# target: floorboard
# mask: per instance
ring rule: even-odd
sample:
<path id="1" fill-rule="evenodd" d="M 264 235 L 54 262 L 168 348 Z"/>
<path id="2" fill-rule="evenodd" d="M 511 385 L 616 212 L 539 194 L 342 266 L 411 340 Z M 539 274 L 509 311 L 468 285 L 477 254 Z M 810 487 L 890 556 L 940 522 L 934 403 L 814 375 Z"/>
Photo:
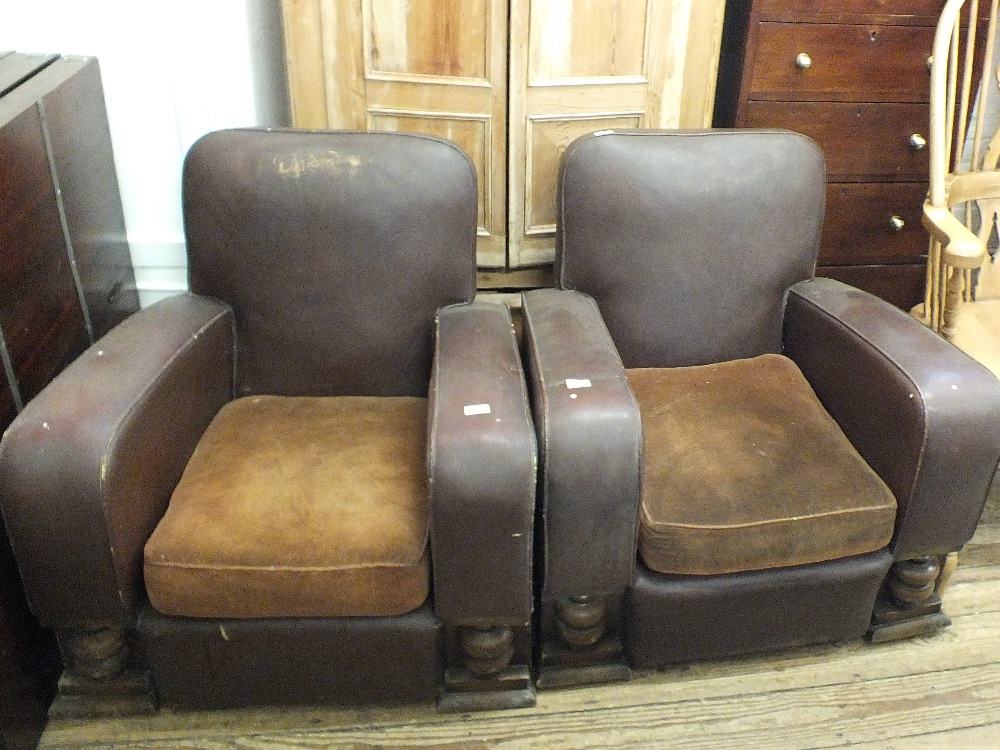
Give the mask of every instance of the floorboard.
<path id="1" fill-rule="evenodd" d="M 199 748 L 205 750 L 299 749 L 364 750 L 431 748 L 438 750 L 520 750 L 586 748 L 757 748 L 792 749 L 853 747 L 867 750 L 960 748 L 964 750 L 1000 747 L 1000 527 L 993 515 L 987 515 L 962 555 L 944 603 L 953 625 L 933 636 L 875 646 L 862 642 L 841 643 L 747 658 L 683 665 L 660 672 L 639 674 L 628 684 L 542 692 L 534 709 L 463 715 L 439 715 L 431 705 L 372 709 L 271 709 L 216 712 L 162 712 L 152 717 L 95 721 L 52 721 L 42 737 L 42 750 L 81 750 L 88 747 L 116 750 Z"/>

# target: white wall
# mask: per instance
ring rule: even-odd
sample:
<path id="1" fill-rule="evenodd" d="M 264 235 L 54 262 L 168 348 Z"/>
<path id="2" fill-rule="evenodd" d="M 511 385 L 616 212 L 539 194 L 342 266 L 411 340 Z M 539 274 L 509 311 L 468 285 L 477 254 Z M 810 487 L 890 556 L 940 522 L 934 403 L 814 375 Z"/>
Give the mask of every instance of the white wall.
<path id="1" fill-rule="evenodd" d="M 170 0 L 161 3 L 142 0 L 0 0 L 0 50 L 97 56 L 100 63 L 128 235 L 142 304 L 186 288 L 186 267 L 180 204 L 180 171 L 183 154 L 200 135 L 218 128 L 253 125 L 286 125 L 289 121 L 279 0 Z"/>

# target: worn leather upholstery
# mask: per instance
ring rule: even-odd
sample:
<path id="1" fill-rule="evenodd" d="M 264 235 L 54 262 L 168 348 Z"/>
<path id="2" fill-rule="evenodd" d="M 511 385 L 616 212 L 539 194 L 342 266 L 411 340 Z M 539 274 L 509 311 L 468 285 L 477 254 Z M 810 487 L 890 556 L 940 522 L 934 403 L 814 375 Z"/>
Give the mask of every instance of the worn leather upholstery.
<path id="1" fill-rule="evenodd" d="M 438 307 L 472 297 L 475 291 L 475 256 L 468 251 L 476 229 L 470 214 L 475 187 L 472 165 L 456 152 L 451 159 L 436 139 L 387 133 L 343 134 L 327 149 L 316 148 L 316 136 L 308 131 L 271 132 L 268 136 L 246 137 L 246 131 L 225 131 L 204 137 L 192 149 L 185 162 L 183 182 L 185 231 L 188 245 L 191 292 L 225 300 L 234 308 L 237 331 L 236 395 L 427 395 L 431 359 L 432 320 Z M 402 295 L 390 279 L 398 280 L 407 292 Z"/>
<path id="2" fill-rule="evenodd" d="M 610 594 L 627 586 L 634 576 L 637 515 L 641 489 L 642 432 L 638 405 L 629 389 L 624 370 L 592 298 L 545 288 L 523 294 L 525 356 L 541 453 L 540 488 L 542 549 L 541 574 L 548 597 L 557 598 L 588 592 L 594 594 Z"/>
<path id="3" fill-rule="evenodd" d="M 786 311 L 785 353 L 799 365 L 827 409 L 860 452 L 893 491 L 899 505 L 894 538 L 889 546 L 898 560 L 924 554 L 940 554 L 961 548 L 971 537 L 983 509 L 1000 450 L 1000 395 L 995 377 L 928 328 L 912 324 L 907 314 L 847 285 L 829 279 L 815 279 L 791 288 Z"/>
<path id="4" fill-rule="evenodd" d="M 438 314 L 430 398 L 428 459 L 431 506 L 431 546 L 435 569 L 434 598 L 438 615 L 452 623 L 467 625 L 505 624 L 527 626 L 534 608 L 532 580 L 537 449 L 522 367 L 510 314 L 504 306 L 484 303 L 442 308 Z"/>
<path id="5" fill-rule="evenodd" d="M 68 626 L 89 622 L 130 624 L 145 597 L 142 574 L 142 547 L 165 510 L 169 497 L 200 437 L 218 410 L 232 397 L 233 363 L 233 316 L 227 304 L 208 298 L 178 295 L 129 317 L 73 363 L 31 402 L 8 429 L 0 446 L 0 501 L 32 610 L 46 626 Z"/>
<path id="6" fill-rule="evenodd" d="M 0 482 L 4 514 L 34 612 L 70 644 L 76 636 L 118 622 L 138 648 L 133 662 L 151 670 L 158 697 L 165 703 L 206 707 L 263 702 L 425 700 L 437 696 L 445 665 L 444 631 L 460 622 L 516 625 L 523 640 L 532 614 L 531 548 L 533 528 L 535 443 L 509 311 L 501 305 L 471 301 L 475 291 L 476 184 L 472 162 L 451 142 L 422 136 L 386 133 L 238 130 L 209 134 L 194 145 L 184 165 L 184 200 L 191 292 L 154 304 L 113 330 L 26 407 L 0 443 Z M 145 596 L 142 549 L 162 517 L 198 443 L 225 405 L 241 397 L 290 399 L 397 398 L 424 406 L 405 438 L 418 450 L 423 518 L 413 540 L 431 585 L 422 602 L 411 593 L 401 616 L 295 617 L 301 613 L 244 600 L 244 611 L 200 609 L 190 618 L 155 611 Z M 311 554 L 293 547 L 323 538 L 321 524 L 270 542 L 280 555 Z M 186 527 L 210 541 L 211 511 L 204 508 Z M 469 402 L 491 404 L 494 420 L 464 417 Z M 258 515 L 259 537 L 273 521 Z M 253 417 L 238 423 L 236 431 L 252 429 Z M 366 534 L 368 544 L 384 542 L 377 534 Z"/>
<path id="7" fill-rule="evenodd" d="M 155 676 L 158 693 L 177 705 L 244 709 L 248 706 L 291 704 L 318 706 L 333 702 L 353 706 L 377 702 L 426 701 L 435 694 L 440 682 L 441 623 L 429 601 L 415 611 L 396 617 L 292 618 L 240 619 L 193 619 L 164 616 L 146 605 L 140 613 L 138 624 L 139 645 Z"/>
<path id="8" fill-rule="evenodd" d="M 822 155 L 810 140 L 786 131 L 608 131 L 579 138 L 565 151 L 559 177 L 556 279 L 561 288 L 524 294 L 526 352 L 536 422 L 543 453 L 541 491 L 542 620 L 565 598 L 607 593 L 610 581 L 604 570 L 635 570 L 635 576 L 617 578 L 624 603 L 607 621 L 621 620 L 625 651 L 632 666 L 657 667 L 679 661 L 856 637 L 867 630 L 879 591 L 893 560 L 941 554 L 960 548 L 972 533 L 1000 456 L 1000 384 L 983 368 L 887 303 L 828 279 L 812 279 L 823 213 L 824 171 Z M 839 558 L 810 562 L 789 555 L 784 566 L 762 568 L 748 558 L 743 570 L 706 575 L 656 573 L 637 560 L 639 501 L 657 443 L 671 440 L 670 429 L 625 451 L 620 423 L 608 417 L 638 410 L 624 369 L 704 366 L 767 355 L 785 354 L 803 374 L 825 410 L 893 496 L 897 509 L 867 551 L 845 545 Z M 570 402 L 565 378 L 586 378 L 600 362 L 600 381 L 621 385 L 600 393 L 600 405 Z M 607 472 L 609 450 L 630 459 Z M 559 311 L 559 325 L 540 325 Z M 789 498 L 788 515 L 797 516 L 794 496 Z M 643 419 L 660 407 L 647 402 Z M 734 457 L 718 455 L 719 469 Z"/>
<path id="9" fill-rule="evenodd" d="M 678 662 L 725 657 L 855 638 L 863 635 L 870 625 L 873 603 L 893 560 L 886 549 L 868 554 L 829 561 L 819 565 L 809 565 L 716 576 L 679 576 L 655 574 L 641 565 L 629 598 L 626 650 L 631 664 L 643 667 L 660 666 Z"/>
<path id="10" fill-rule="evenodd" d="M 825 194 L 823 154 L 811 140 L 751 131 L 678 133 L 664 148 L 668 135 L 654 130 L 578 139 L 565 152 L 558 191 L 557 284 L 562 288 L 582 291 L 595 299 L 626 368 L 698 365 L 781 352 L 784 296 L 790 285 L 811 277 L 818 248 Z"/>

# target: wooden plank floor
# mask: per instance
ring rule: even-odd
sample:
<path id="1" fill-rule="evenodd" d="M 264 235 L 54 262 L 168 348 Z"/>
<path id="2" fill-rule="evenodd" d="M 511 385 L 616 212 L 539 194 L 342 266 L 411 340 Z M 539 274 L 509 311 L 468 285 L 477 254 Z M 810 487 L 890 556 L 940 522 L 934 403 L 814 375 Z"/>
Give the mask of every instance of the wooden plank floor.
<path id="1" fill-rule="evenodd" d="M 347 750 L 380 750 L 384 748 L 437 748 L 441 750 L 611 748 L 835 748 L 888 749 L 1000 748 L 1000 504 L 992 502 L 973 540 L 965 549 L 944 603 L 953 625 L 933 636 L 878 646 L 855 642 L 803 649 L 752 658 L 682 666 L 664 672 L 641 674 L 628 684 L 541 692 L 535 709 L 465 715 L 438 715 L 431 706 L 384 709 L 297 709 L 186 713 L 163 711 L 157 716 L 122 720 L 51 722 L 40 744 L 46 750 L 89 748 L 203 748 L 209 750 L 255 750 L 261 748 L 325 748 Z"/>

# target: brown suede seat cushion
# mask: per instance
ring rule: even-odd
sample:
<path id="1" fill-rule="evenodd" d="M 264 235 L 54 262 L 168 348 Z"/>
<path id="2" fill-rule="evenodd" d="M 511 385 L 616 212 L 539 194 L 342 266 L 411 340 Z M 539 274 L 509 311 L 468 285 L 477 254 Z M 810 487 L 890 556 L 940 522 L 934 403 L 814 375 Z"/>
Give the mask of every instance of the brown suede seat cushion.
<path id="1" fill-rule="evenodd" d="M 236 618 L 369 616 L 401 614 L 421 606 L 429 592 L 428 526 L 429 504 L 425 468 L 426 398 L 333 397 L 329 398 L 249 397 L 233 401 L 220 411 L 203 436 L 171 498 L 168 509 L 145 546 L 145 583 L 152 607 L 164 614 L 195 617 Z"/>
<path id="2" fill-rule="evenodd" d="M 628 370 L 627 377 L 638 402 L 644 429 L 644 468 L 638 551 L 648 568 L 661 573 L 707 575 L 759 570 L 817 562 L 870 552 L 887 546 L 895 524 L 896 502 L 889 489 L 859 455 L 822 405 L 794 363 L 782 356 L 770 354 L 750 359 L 696 367 Z"/>

